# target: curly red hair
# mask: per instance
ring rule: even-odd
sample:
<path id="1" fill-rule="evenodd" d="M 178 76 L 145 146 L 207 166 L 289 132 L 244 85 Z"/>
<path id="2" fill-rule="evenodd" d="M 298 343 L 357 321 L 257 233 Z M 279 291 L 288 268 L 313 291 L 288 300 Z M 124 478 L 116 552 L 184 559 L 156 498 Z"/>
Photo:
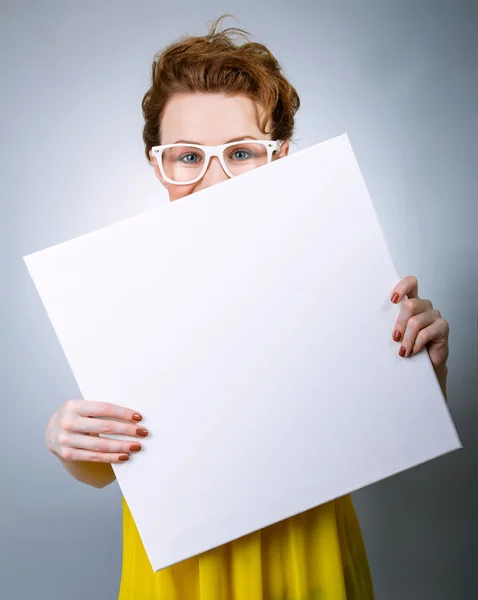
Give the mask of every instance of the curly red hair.
<path id="1" fill-rule="evenodd" d="M 229 95 L 244 94 L 258 102 L 262 110 L 260 127 L 264 134 L 270 121 L 272 139 L 291 140 L 294 130 L 294 117 L 300 106 L 300 99 L 295 89 L 285 77 L 277 60 L 265 45 L 250 41 L 248 33 L 238 28 L 229 28 L 218 32 L 218 25 L 226 15 L 214 21 L 208 35 L 183 37 L 156 54 L 151 73 L 151 86 L 142 99 L 142 108 L 144 119 L 143 137 L 146 157 L 150 159 L 149 152 L 153 146 L 160 144 L 161 120 L 167 100 L 177 93 L 221 93 Z"/>

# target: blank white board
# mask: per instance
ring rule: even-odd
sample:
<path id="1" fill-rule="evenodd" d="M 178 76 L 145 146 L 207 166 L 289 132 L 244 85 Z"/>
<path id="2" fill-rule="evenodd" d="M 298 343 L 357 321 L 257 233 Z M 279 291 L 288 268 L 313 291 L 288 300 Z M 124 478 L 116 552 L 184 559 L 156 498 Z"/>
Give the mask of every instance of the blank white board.
<path id="1" fill-rule="evenodd" d="M 346 134 L 177 201 L 24 258 L 84 398 L 112 402 L 141 411 L 152 436 L 144 441 L 145 450 L 114 470 L 155 571 L 461 447 L 426 351 L 411 359 L 401 359 L 391 336 L 398 309 L 388 299 L 399 278 Z"/>

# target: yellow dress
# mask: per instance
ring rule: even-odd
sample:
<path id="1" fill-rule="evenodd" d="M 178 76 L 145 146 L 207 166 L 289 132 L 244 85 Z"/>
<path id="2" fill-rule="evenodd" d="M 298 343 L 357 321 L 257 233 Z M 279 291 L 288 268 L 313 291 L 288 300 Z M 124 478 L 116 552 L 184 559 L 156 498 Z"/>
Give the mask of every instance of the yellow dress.
<path id="1" fill-rule="evenodd" d="M 123 498 L 123 555 L 122 576 L 118 600 L 372 600 L 374 596 L 370 571 L 359 525 L 350 495 L 333 501 L 158 572 L 153 572 L 127 504 Z"/>

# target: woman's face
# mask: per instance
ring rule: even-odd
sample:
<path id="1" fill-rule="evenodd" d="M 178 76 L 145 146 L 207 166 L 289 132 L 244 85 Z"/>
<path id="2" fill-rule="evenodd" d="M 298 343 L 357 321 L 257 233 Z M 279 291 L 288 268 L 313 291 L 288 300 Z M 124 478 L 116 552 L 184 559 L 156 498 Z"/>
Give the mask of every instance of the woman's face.
<path id="1" fill-rule="evenodd" d="M 161 144 L 184 142 L 212 146 L 245 139 L 271 139 L 270 135 L 263 134 L 259 127 L 260 109 L 256 102 L 244 95 L 228 96 L 220 94 L 189 94 L 174 95 L 166 105 L 162 120 Z M 207 170 L 202 179 L 192 185 L 175 185 L 164 181 L 156 163 L 153 159 L 155 174 L 167 190 L 171 201 L 173 201 L 228 179 L 217 157 L 212 157 Z M 279 158 L 288 154 L 288 143 L 284 142 L 274 158 Z"/>

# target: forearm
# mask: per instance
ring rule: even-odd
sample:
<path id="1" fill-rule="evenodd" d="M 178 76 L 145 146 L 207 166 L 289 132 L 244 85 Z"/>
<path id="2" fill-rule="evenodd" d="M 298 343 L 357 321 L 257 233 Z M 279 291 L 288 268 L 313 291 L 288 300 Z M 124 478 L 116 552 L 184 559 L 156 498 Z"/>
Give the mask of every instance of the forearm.
<path id="1" fill-rule="evenodd" d="M 69 474 L 79 481 L 96 488 L 102 488 L 108 485 L 114 481 L 116 477 L 112 467 L 110 463 L 78 462 L 80 461 L 67 461 L 60 458 L 60 461 Z"/>

